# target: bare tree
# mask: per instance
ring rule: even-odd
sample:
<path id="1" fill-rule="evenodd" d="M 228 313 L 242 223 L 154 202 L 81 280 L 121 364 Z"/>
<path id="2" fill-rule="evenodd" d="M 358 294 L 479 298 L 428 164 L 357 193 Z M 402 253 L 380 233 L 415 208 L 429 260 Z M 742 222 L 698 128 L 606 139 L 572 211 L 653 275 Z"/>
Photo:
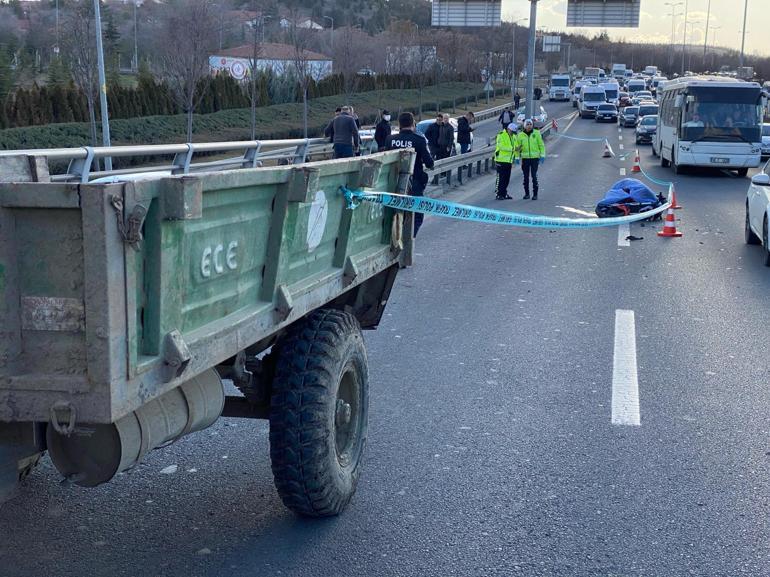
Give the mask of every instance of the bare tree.
<path id="1" fill-rule="evenodd" d="M 256 110 L 260 96 L 260 92 L 258 68 L 258 61 L 262 51 L 262 45 L 260 41 L 260 31 L 264 32 L 265 21 L 264 14 L 260 14 L 251 24 L 251 49 L 249 73 L 249 78 L 246 84 L 250 105 L 251 141 L 256 139 Z M 252 7 L 254 12 L 259 14 L 260 2 L 257 0 L 253 0 Z"/>
<path id="2" fill-rule="evenodd" d="M 96 146 L 97 138 L 95 103 L 97 96 L 98 85 L 97 58 L 95 40 L 95 27 L 93 5 L 87 1 L 81 1 L 74 4 L 64 23 L 66 32 L 62 36 L 64 40 L 63 49 L 68 58 L 74 82 L 85 95 L 88 109 L 92 146 Z"/>
<path id="3" fill-rule="evenodd" d="M 370 52 L 372 44 L 370 36 L 358 28 L 352 27 L 343 27 L 336 30 L 337 40 L 334 57 L 335 71 L 343 75 L 343 89 L 347 102 L 357 91 L 360 81 L 359 71 L 363 68 L 370 67 L 374 58 Z"/>
<path id="4" fill-rule="evenodd" d="M 193 114 L 203 95 L 199 89 L 200 82 L 209 72 L 209 57 L 216 45 L 218 32 L 214 1 L 210 0 L 176 0 L 167 4 L 162 17 L 158 37 L 158 49 L 157 66 L 160 76 L 167 82 L 172 95 L 187 116 L 187 141 L 192 142 Z"/>
<path id="5" fill-rule="evenodd" d="M 308 47 L 310 42 L 310 30 L 301 25 L 299 9 L 292 9 L 290 12 L 290 21 L 287 32 L 287 38 L 292 48 L 292 62 L 302 96 L 303 104 L 303 130 L 304 138 L 308 138 L 308 90 L 310 82 L 312 78 L 313 72 L 310 68 Z"/>

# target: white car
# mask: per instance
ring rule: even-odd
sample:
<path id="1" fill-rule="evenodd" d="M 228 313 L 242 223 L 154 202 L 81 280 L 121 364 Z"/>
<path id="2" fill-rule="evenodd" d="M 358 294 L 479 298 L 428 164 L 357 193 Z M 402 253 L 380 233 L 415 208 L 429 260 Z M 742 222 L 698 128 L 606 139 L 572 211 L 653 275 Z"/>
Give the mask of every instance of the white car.
<path id="1" fill-rule="evenodd" d="M 761 142 L 761 156 L 766 157 L 770 156 L 770 123 L 765 123 L 762 125 Z"/>
<path id="2" fill-rule="evenodd" d="M 745 229 L 745 240 L 747 244 L 756 245 L 762 245 L 764 252 L 764 265 L 770 267 L 770 238 L 768 234 L 768 221 L 770 217 L 770 160 L 764 166 L 761 172 L 753 176 L 747 193 Z"/>

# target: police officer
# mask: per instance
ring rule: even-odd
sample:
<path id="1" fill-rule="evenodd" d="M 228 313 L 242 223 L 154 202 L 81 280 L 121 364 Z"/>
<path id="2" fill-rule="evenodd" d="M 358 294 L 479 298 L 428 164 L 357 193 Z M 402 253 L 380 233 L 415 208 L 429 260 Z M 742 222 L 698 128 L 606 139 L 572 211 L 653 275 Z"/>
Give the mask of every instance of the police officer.
<path id="1" fill-rule="evenodd" d="M 523 130 L 518 133 L 514 139 L 515 147 L 515 154 L 514 156 L 516 164 L 521 163 L 523 174 L 524 199 L 530 199 L 529 184 L 530 174 L 532 178 L 533 188 L 532 201 L 538 198 L 539 185 L 537 175 L 539 165 L 545 163 L 546 152 L 544 143 L 540 131 L 534 128 L 534 124 L 531 118 L 524 121 Z"/>
<path id="2" fill-rule="evenodd" d="M 507 188 L 510 180 L 515 151 L 516 139 L 515 132 L 518 126 L 511 121 L 497 136 L 496 141 L 495 158 L 497 173 L 495 188 L 496 200 L 505 200 L 513 198 L 507 192 Z"/>
<path id="3" fill-rule="evenodd" d="M 428 149 L 426 139 L 422 136 L 415 133 L 415 120 L 413 114 L 409 112 L 404 112 L 398 117 L 399 129 L 399 134 L 388 136 L 386 143 L 386 150 L 403 149 L 412 149 L 416 152 L 416 156 L 413 173 L 410 182 L 409 194 L 413 196 L 422 196 L 428 181 L 428 176 L 424 170 L 424 166 L 430 169 L 434 167 L 434 161 Z M 414 236 L 416 237 L 425 216 L 421 213 L 415 213 L 414 222 Z"/>

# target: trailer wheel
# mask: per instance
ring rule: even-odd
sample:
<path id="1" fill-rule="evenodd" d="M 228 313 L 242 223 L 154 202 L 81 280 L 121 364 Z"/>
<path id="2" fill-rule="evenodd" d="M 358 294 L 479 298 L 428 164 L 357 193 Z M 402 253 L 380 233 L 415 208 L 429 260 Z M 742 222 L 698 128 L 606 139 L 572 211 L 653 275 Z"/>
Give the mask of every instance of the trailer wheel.
<path id="1" fill-rule="evenodd" d="M 354 494 L 360 474 L 368 426 L 368 373 L 366 352 L 359 324 L 354 315 L 334 309 L 322 309 L 312 313 L 291 327 L 280 343 L 270 410 L 270 452 L 275 485 L 284 504 L 298 514 L 315 517 L 333 516 L 342 512 Z"/>

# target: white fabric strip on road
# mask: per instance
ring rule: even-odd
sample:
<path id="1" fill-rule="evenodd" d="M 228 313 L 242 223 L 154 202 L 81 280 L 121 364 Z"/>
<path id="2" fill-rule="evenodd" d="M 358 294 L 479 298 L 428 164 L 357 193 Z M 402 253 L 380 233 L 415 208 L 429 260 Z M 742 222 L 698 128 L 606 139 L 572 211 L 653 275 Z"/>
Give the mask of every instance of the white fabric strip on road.
<path id="1" fill-rule="evenodd" d="M 626 426 L 640 426 L 640 414 L 637 365 L 634 311 L 616 309 L 613 363 L 612 392 L 612 424 Z"/>
<path id="2" fill-rule="evenodd" d="M 630 225 L 627 223 L 618 226 L 618 247 L 625 247 L 630 246 L 630 242 L 627 238 L 630 234 Z"/>

